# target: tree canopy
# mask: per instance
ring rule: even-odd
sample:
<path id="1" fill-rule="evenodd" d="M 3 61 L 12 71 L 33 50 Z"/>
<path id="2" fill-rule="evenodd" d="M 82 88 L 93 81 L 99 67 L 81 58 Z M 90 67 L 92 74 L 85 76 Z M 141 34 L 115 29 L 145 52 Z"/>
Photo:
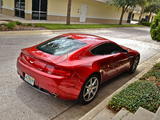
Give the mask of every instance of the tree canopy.
<path id="1" fill-rule="evenodd" d="M 123 9 L 122 10 L 122 11 L 120 19 L 119 24 L 122 24 L 123 18 L 124 15 L 128 8 L 132 8 L 136 7 L 137 3 L 138 5 L 139 0 L 113 0 L 111 3 L 116 6 Z"/>
<path id="2" fill-rule="evenodd" d="M 131 7 L 135 7 L 137 4 L 139 0 L 113 0 L 113 4 L 116 6 L 120 8 L 123 7 L 128 7 L 126 8 Z"/>
<path id="3" fill-rule="evenodd" d="M 148 12 L 149 14 L 149 12 L 156 13 L 157 14 L 160 10 L 160 4 L 152 4 L 148 6 L 144 9 L 144 12 Z"/>

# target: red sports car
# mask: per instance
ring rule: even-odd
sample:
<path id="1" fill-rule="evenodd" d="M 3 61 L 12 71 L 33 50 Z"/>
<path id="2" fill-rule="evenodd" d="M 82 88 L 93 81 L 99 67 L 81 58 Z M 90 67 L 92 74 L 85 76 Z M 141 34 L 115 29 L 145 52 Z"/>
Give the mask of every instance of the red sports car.
<path id="1" fill-rule="evenodd" d="M 64 34 L 46 41 L 37 45 L 28 48 L 22 49 L 20 56 L 18 57 L 17 64 L 18 73 L 22 79 L 36 89 L 56 96 L 63 99 L 76 100 L 77 98 L 81 104 L 86 104 L 92 101 L 96 96 L 101 83 L 110 79 L 114 77 L 123 72 L 127 72 L 132 73 L 136 70 L 140 58 L 140 54 L 136 51 L 126 47 L 117 44 L 107 39 L 93 35 L 73 33 Z"/>

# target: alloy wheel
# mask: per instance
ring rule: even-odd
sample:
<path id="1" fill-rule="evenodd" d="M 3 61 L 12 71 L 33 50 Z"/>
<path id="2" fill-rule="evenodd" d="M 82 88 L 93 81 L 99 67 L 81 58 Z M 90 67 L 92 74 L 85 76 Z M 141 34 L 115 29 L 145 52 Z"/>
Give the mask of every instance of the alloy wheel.
<path id="1" fill-rule="evenodd" d="M 92 100 L 95 96 L 98 90 L 99 85 L 99 81 L 97 77 L 91 77 L 87 82 L 85 85 L 83 93 L 83 97 L 86 102 L 88 102 Z"/>
<path id="2" fill-rule="evenodd" d="M 139 57 L 136 57 L 133 64 L 132 68 L 132 72 L 133 70 L 134 72 L 137 67 L 139 62 Z"/>

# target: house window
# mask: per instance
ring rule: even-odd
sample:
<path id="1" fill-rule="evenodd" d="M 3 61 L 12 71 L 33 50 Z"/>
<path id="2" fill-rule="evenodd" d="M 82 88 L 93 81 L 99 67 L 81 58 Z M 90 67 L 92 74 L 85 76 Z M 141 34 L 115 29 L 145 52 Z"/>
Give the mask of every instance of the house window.
<path id="1" fill-rule="evenodd" d="M 39 20 L 46 20 L 47 18 L 47 4 L 48 0 L 32 0 L 32 19 Z"/>
<path id="2" fill-rule="evenodd" d="M 15 16 L 24 18 L 25 16 L 25 0 L 15 0 Z"/>

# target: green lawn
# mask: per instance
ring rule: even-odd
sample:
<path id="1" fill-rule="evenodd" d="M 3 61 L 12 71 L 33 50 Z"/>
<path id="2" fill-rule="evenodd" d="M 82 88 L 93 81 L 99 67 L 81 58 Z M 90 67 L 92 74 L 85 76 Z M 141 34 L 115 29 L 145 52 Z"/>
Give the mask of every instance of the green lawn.
<path id="1" fill-rule="evenodd" d="M 106 28 L 121 27 L 141 27 L 144 25 L 132 25 L 128 24 L 124 25 L 110 24 L 74 24 L 70 25 L 60 24 L 48 24 L 42 23 L 38 23 L 34 25 L 38 27 L 43 27 L 47 29 L 53 30 L 62 29 L 84 29 L 99 28 Z"/>

